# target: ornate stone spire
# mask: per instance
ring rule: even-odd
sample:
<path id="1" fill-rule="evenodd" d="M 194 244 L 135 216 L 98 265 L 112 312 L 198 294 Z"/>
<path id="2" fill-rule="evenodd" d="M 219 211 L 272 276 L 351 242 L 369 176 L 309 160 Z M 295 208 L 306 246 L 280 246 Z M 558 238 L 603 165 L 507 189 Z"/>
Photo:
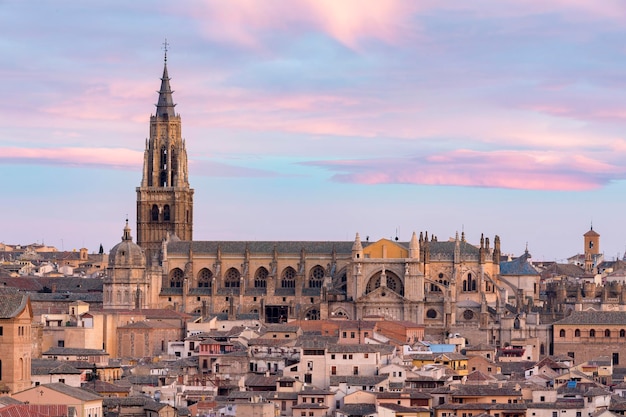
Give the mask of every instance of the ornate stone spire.
<path id="1" fill-rule="evenodd" d="M 409 258 L 419 258 L 420 248 L 419 242 L 417 236 L 415 232 L 413 232 L 411 239 L 409 243 Z"/>
<path id="2" fill-rule="evenodd" d="M 175 112 L 174 108 L 176 104 L 173 103 L 172 91 L 169 83 L 170 79 L 168 75 L 167 66 L 167 48 L 168 44 L 166 39 L 164 43 L 164 49 L 165 53 L 164 58 L 164 65 L 163 74 L 161 78 L 161 86 L 159 92 L 158 90 L 159 95 L 156 112 L 156 116 L 166 118 L 173 117 L 175 116 Z"/>

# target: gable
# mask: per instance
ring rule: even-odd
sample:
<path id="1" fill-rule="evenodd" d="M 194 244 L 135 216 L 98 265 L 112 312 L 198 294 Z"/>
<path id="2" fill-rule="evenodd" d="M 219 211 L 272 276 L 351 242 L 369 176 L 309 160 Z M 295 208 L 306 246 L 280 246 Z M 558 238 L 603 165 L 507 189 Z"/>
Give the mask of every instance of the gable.
<path id="1" fill-rule="evenodd" d="M 402 246 L 397 243 L 387 239 L 381 239 L 367 246 L 363 251 L 365 258 L 373 258 L 377 259 L 381 258 L 390 259 L 397 259 L 408 258 L 408 250 Z"/>
<path id="2" fill-rule="evenodd" d="M 385 303 L 403 303 L 406 299 L 393 291 L 386 287 L 380 287 L 356 300 L 358 302 Z"/>

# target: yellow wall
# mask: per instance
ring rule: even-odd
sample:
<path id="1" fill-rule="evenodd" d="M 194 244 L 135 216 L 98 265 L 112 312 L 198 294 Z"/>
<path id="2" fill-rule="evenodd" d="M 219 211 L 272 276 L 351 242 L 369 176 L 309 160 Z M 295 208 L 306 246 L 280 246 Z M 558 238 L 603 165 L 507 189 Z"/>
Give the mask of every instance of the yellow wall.
<path id="1" fill-rule="evenodd" d="M 366 247 L 363 252 L 366 258 L 380 258 L 397 259 L 408 258 L 408 250 L 398 245 L 392 241 L 386 239 L 382 239 Z"/>

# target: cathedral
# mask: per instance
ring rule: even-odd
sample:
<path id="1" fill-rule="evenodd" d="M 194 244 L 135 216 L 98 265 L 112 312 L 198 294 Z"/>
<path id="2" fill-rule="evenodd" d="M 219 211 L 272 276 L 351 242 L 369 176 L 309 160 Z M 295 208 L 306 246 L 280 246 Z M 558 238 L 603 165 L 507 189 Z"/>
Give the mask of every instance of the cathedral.
<path id="1" fill-rule="evenodd" d="M 255 318 L 267 323 L 336 318 L 360 319 L 373 316 L 416 322 L 426 327 L 452 331 L 459 328 L 489 329 L 510 298 L 518 297 L 518 288 L 500 279 L 500 240 L 496 235 L 491 245 L 489 238 L 481 236 L 477 243 L 469 243 L 463 234 L 442 241 L 427 232 L 414 232 L 409 242 L 384 239 L 376 241 L 362 240 L 357 232 L 352 241 L 205 241 L 193 239 L 193 191 L 190 187 L 186 146 L 182 134 L 181 116 L 175 112 L 166 56 L 155 114 L 150 116 L 149 137 L 146 141 L 141 182 L 137 190 L 137 243 L 133 242 L 128 221 L 123 231 L 122 241 L 111 250 L 103 297 L 104 307 L 113 309 L 154 308 L 170 308 L 207 317 L 214 316 Z"/>

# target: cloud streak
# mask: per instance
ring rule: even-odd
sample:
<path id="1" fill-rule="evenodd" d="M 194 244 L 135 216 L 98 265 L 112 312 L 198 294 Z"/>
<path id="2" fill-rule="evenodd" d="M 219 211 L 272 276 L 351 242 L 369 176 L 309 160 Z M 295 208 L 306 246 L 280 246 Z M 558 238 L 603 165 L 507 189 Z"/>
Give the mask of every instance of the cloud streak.
<path id="1" fill-rule="evenodd" d="M 606 185 L 612 181 L 626 179 L 626 168 L 619 164 L 613 164 L 581 155 L 568 155 L 556 152 L 520 151 L 499 151 L 483 152 L 460 149 L 451 152 L 411 158 L 385 158 L 375 159 L 307 162 L 306 164 L 321 167 L 337 172 L 332 177 L 335 181 L 368 185 L 393 184 L 481 187 L 524 190 L 563 191 L 585 191 L 597 189 Z"/>
<path id="2" fill-rule="evenodd" d="M 33 164 L 44 165 L 59 165 L 77 167 L 101 167 L 119 169 L 140 170 L 143 162 L 143 152 L 122 148 L 34 148 L 0 147 L 0 162 L 7 163 Z"/>

